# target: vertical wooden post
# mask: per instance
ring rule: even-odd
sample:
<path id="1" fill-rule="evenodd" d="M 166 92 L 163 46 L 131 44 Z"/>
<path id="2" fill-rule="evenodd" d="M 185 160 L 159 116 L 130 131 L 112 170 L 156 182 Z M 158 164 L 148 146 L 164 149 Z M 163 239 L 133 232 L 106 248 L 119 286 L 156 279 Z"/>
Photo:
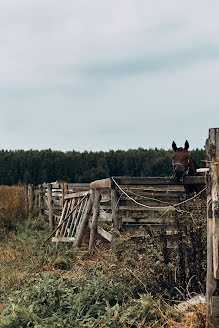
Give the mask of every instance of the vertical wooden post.
<path id="1" fill-rule="evenodd" d="M 97 231 L 97 226 L 99 213 L 100 201 L 100 196 L 101 194 L 99 189 L 95 189 L 94 196 L 93 209 L 93 213 L 91 227 L 89 243 L 89 251 L 90 249 L 91 251 L 95 244 Z"/>
<path id="2" fill-rule="evenodd" d="M 44 213 L 43 208 L 43 188 L 42 183 L 39 187 L 39 217 L 42 217 Z"/>
<path id="3" fill-rule="evenodd" d="M 89 214 L 91 210 L 92 205 L 94 196 L 94 192 L 93 189 L 91 189 L 88 201 L 84 210 L 83 217 L 82 217 L 79 225 L 77 229 L 77 233 L 76 233 L 74 242 L 73 243 L 73 247 L 80 247 L 82 240 L 84 236 L 85 230 L 87 226 L 89 218 Z"/>
<path id="4" fill-rule="evenodd" d="M 48 202 L 49 218 L 50 230 L 53 230 L 54 228 L 54 212 L 53 208 L 52 191 L 52 184 L 48 184 L 47 186 L 48 192 Z"/>
<path id="5" fill-rule="evenodd" d="M 28 184 L 28 206 L 29 214 L 31 217 L 33 213 L 33 209 L 34 193 L 34 187 L 31 183 L 29 186 Z"/>
<path id="6" fill-rule="evenodd" d="M 207 314 L 211 327 L 219 328 L 219 179 L 219 128 L 209 129 L 209 137 L 206 141 L 206 157 L 208 161 L 209 170 L 209 174 L 207 176 L 207 245 L 207 278 L 206 282 L 207 300 Z"/>
<path id="7" fill-rule="evenodd" d="M 112 185 L 111 193 L 111 197 L 112 215 L 112 220 L 114 228 L 118 230 L 121 228 L 121 220 L 119 216 L 119 194 L 116 189 L 115 186 Z"/>
<path id="8" fill-rule="evenodd" d="M 66 182 L 65 182 L 63 183 L 62 184 L 62 208 L 64 206 L 65 198 L 64 198 L 67 192 L 68 186 Z"/>

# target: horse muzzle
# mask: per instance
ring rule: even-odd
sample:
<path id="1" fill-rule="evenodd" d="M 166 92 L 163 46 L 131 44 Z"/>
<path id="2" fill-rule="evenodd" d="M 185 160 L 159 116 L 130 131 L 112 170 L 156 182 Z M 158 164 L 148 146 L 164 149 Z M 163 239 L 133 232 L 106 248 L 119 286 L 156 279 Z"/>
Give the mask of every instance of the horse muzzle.
<path id="1" fill-rule="evenodd" d="M 173 163 L 174 177 L 176 179 L 179 181 L 183 182 L 185 176 L 188 175 L 189 171 L 189 166 L 186 170 L 184 167 L 181 163 Z"/>

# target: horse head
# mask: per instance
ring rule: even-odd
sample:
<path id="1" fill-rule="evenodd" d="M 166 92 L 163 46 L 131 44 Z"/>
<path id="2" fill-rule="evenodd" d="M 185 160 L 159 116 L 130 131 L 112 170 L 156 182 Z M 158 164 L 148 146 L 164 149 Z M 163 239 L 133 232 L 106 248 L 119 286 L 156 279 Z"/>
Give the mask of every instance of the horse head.
<path id="1" fill-rule="evenodd" d="M 189 144 L 187 140 L 186 140 L 184 148 L 180 147 L 178 148 L 175 142 L 173 141 L 172 145 L 172 149 L 174 150 L 173 160 L 172 162 L 173 166 L 174 176 L 177 180 L 183 181 L 184 177 L 187 175 L 194 175 L 196 174 L 195 165 L 191 158 L 191 157 L 188 151 L 189 147 Z"/>

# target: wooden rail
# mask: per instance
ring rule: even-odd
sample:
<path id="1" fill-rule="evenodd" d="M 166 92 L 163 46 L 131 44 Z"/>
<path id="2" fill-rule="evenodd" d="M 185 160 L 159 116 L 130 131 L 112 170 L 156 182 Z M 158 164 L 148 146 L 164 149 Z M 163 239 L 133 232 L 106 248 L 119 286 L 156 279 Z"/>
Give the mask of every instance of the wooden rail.
<path id="1" fill-rule="evenodd" d="M 91 249 L 95 246 L 96 234 L 98 233 L 108 240 L 112 240 L 112 236 L 110 231 L 112 227 L 118 230 L 138 234 L 140 227 L 145 227 L 149 226 L 156 231 L 161 230 L 164 224 L 168 233 L 175 230 L 171 212 L 177 210 L 174 206 L 185 199 L 184 183 L 165 177 L 114 177 L 95 181 L 90 184 L 64 184 L 54 183 L 41 185 L 39 188 L 39 215 L 47 215 L 49 219 L 51 230 L 53 229 L 55 224 L 62 222 L 66 217 L 71 209 L 70 205 L 65 214 L 63 214 L 65 202 L 69 204 L 75 204 L 77 198 L 83 197 L 85 190 L 92 196 L 90 201 L 88 217 L 85 216 L 85 221 L 80 229 L 84 231 L 85 226 L 88 225 L 90 229 L 90 237 L 89 248 Z M 69 238 L 66 238 L 62 228 L 62 232 L 58 231 L 53 241 L 70 241 L 77 245 L 81 244 L 82 236 L 78 238 L 76 233 Z M 206 177 L 186 177 L 185 184 L 204 184 Z M 119 184 L 124 192 L 123 194 L 118 188 Z M 164 210 L 169 214 L 163 215 Z M 131 196 L 128 199 L 126 195 Z M 69 220 L 73 218 L 71 215 Z"/>

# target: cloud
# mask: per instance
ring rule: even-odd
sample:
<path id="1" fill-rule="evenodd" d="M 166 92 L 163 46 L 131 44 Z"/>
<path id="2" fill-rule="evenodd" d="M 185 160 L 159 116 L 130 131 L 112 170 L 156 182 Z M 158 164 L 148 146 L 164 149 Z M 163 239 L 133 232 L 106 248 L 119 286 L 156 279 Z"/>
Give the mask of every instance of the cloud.
<path id="1" fill-rule="evenodd" d="M 74 148 L 79 150 L 88 149 L 132 148 L 140 146 L 147 147 L 169 147 L 172 135 L 195 140 L 194 147 L 203 145 L 201 128 L 193 128 L 194 123 L 206 130 L 217 122 L 218 115 L 216 111 L 219 101 L 217 94 L 219 70 L 218 2 L 211 0 L 207 3 L 196 0 L 179 3 L 172 0 L 147 2 L 143 0 L 91 0 L 52 0 L 26 1 L 2 0 L 0 6 L 0 102 L 1 126 L 0 137 L 6 148 L 56 148 L 66 150 Z M 206 116 L 209 110 L 215 114 L 211 117 Z"/>

